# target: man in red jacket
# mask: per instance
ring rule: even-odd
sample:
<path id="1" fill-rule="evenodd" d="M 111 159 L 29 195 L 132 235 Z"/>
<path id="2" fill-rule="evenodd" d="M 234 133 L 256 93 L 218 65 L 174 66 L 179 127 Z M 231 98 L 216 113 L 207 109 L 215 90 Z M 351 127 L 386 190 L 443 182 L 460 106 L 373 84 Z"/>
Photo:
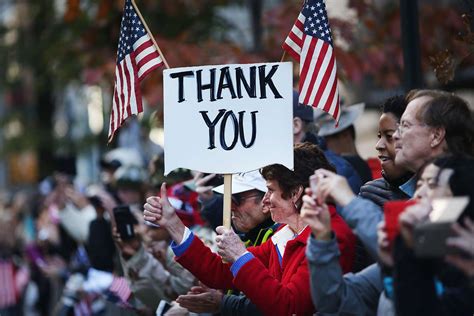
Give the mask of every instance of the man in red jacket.
<path id="1" fill-rule="evenodd" d="M 323 153 L 316 145 L 304 143 L 294 146 L 294 172 L 279 164 L 267 166 L 261 172 L 266 181 L 268 190 L 263 199 L 264 211 L 269 211 L 274 221 L 283 224 L 270 240 L 260 246 L 247 248 L 233 231 L 220 226 L 216 229 L 217 233 L 218 255 L 213 253 L 182 224 L 166 198 L 166 187 L 162 186 L 162 197 L 149 197 L 145 205 L 144 218 L 167 229 L 173 238 L 172 246 L 179 262 L 205 284 L 213 288 L 238 288 L 266 315 L 312 315 L 315 311 L 310 294 L 308 265 L 305 255 L 306 242 L 310 233 L 310 228 L 305 225 L 299 216 L 304 188 L 308 186 L 308 180 L 315 170 L 321 168 L 333 168 L 327 161 Z M 353 263 L 355 238 L 350 229 L 332 208 L 331 219 L 341 252 L 341 266 L 346 270 L 350 270 Z"/>

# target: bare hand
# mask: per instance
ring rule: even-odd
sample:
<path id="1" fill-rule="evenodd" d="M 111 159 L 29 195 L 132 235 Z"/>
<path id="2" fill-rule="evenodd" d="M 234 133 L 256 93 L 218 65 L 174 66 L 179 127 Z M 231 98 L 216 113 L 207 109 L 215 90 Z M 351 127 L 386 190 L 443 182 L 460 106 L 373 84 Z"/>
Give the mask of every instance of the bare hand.
<path id="1" fill-rule="evenodd" d="M 328 208 L 326 204 L 318 205 L 312 195 L 312 191 L 310 188 L 306 188 L 306 195 L 303 196 L 303 204 L 301 210 L 301 217 L 306 224 L 311 228 L 312 232 L 318 240 L 325 240 L 327 241 L 331 239 L 331 232 L 332 230 L 331 225 L 330 214 Z"/>
<path id="2" fill-rule="evenodd" d="M 80 209 L 82 209 L 89 205 L 90 205 L 90 203 L 86 196 L 76 190 L 71 186 L 69 186 L 65 188 L 64 192 L 66 196 L 74 205 Z"/>
<path id="3" fill-rule="evenodd" d="M 209 288 L 202 285 L 203 286 L 198 286 L 192 287 L 188 294 L 184 295 L 180 295 L 176 300 L 180 305 L 180 306 L 185 308 L 192 312 L 199 313 L 215 313 L 219 312 L 223 295 L 221 291 Z"/>
<path id="4" fill-rule="evenodd" d="M 134 238 L 130 240 L 126 241 L 123 241 L 120 236 L 115 226 L 112 229 L 112 236 L 116 244 L 120 251 L 123 258 L 127 260 L 134 256 L 140 248 L 141 244 L 140 240 L 138 238 Z"/>
<path id="5" fill-rule="evenodd" d="M 113 218 L 113 208 L 117 206 L 117 203 L 110 193 L 102 189 L 99 190 L 99 191 L 94 194 L 99 198 L 102 203 L 102 205 L 111 218 Z"/>
<path id="6" fill-rule="evenodd" d="M 461 250 L 470 256 L 470 258 L 466 258 L 458 255 L 450 255 L 446 256 L 446 261 L 450 263 L 458 268 L 464 272 L 467 276 L 472 277 L 474 276 L 474 223 L 470 219 L 466 217 L 464 221 L 466 228 L 461 227 L 458 223 L 453 224 L 453 229 L 456 233 L 457 237 L 451 237 L 447 239 L 447 245 L 453 247 L 457 248 Z"/>
<path id="7" fill-rule="evenodd" d="M 207 184 L 209 180 L 213 179 L 216 175 L 217 174 L 210 174 L 206 176 L 204 176 L 204 178 L 202 173 L 197 173 L 194 179 L 196 187 L 195 191 L 198 193 L 199 197 L 202 201 L 206 201 L 211 199 L 212 198 L 214 194 L 212 190 L 214 186 L 205 185 Z"/>
<path id="8" fill-rule="evenodd" d="M 355 196 L 346 179 L 342 176 L 336 174 L 336 173 L 323 169 L 319 169 L 314 172 L 319 177 L 318 184 L 318 193 L 317 200 L 321 202 L 325 201 L 329 197 L 333 199 L 336 204 L 343 207 L 350 203 Z"/>
<path id="9" fill-rule="evenodd" d="M 170 309 L 164 313 L 164 316 L 187 316 L 189 315 L 189 311 L 186 309 L 180 306 L 179 305 L 177 302 L 173 301 L 172 300 Z"/>
<path id="10" fill-rule="evenodd" d="M 167 264 L 167 256 L 168 242 L 163 240 L 159 241 L 152 241 L 149 246 L 147 250 L 148 252 L 152 254 L 154 258 L 161 262 L 164 267 L 166 268 Z"/>
<path id="11" fill-rule="evenodd" d="M 400 214 L 399 218 L 400 232 L 408 247 L 412 249 L 414 241 L 413 233 L 414 227 L 418 224 L 423 222 L 427 220 L 432 208 L 428 202 L 424 202 L 420 201 L 420 202 L 414 205 L 408 206 L 404 212 Z"/>
<path id="12" fill-rule="evenodd" d="M 40 270 L 48 277 L 52 278 L 55 277 L 59 277 L 61 274 L 66 268 L 66 263 L 61 257 L 57 256 L 53 256 L 53 257 L 49 259 L 46 265 L 42 266 L 40 266 Z"/>
<path id="13" fill-rule="evenodd" d="M 166 187 L 166 183 L 163 183 L 161 187 L 161 197 L 156 196 L 148 197 L 144 206 L 144 219 L 154 224 L 166 227 L 169 222 L 177 216 L 174 209 L 170 203 L 167 194 Z"/>
<path id="14" fill-rule="evenodd" d="M 238 236 L 232 229 L 228 229 L 223 226 L 219 226 L 215 229 L 218 235 L 216 238 L 216 242 L 218 249 L 217 253 L 223 258 L 225 262 L 233 263 L 241 256 L 246 252 L 245 246 Z"/>
<path id="15" fill-rule="evenodd" d="M 171 237 L 176 243 L 180 244 L 184 235 L 185 227 L 177 215 L 167 196 L 166 183 L 163 183 L 161 187 L 161 197 L 155 196 L 147 198 L 147 201 L 144 206 L 144 219 L 152 223 L 160 226 L 166 229 L 169 233 Z"/>
<path id="16" fill-rule="evenodd" d="M 381 221 L 377 226 L 378 251 L 379 260 L 386 266 L 388 267 L 392 267 L 393 266 L 394 262 L 389 241 L 388 239 L 388 235 L 385 230 L 385 221 Z"/>

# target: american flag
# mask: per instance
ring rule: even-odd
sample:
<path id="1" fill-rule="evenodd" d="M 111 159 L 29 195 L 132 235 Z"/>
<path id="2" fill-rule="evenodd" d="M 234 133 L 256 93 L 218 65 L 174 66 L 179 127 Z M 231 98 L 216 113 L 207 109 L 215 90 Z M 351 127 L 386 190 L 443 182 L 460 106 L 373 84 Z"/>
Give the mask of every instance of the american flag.
<path id="1" fill-rule="evenodd" d="M 132 293 L 127 281 L 124 277 L 118 277 L 114 276 L 111 284 L 107 291 L 106 291 L 108 295 L 106 295 L 109 300 L 119 303 L 123 304 L 128 305 L 127 302 L 130 297 Z"/>
<path id="2" fill-rule="evenodd" d="M 17 299 L 15 281 L 15 273 L 13 264 L 10 260 L 6 261 L 4 260 L 0 260 L 0 309 L 7 308 L 16 304 L 17 303 Z"/>
<path id="3" fill-rule="evenodd" d="M 290 32 L 282 46 L 284 50 L 290 54 L 294 59 L 300 61 L 299 102 L 306 105 L 312 105 L 332 115 L 337 122 L 340 114 L 339 96 L 337 83 L 336 66 L 330 27 L 326 11 L 326 7 L 323 0 L 306 0 L 301 11 Z"/>
<path id="4" fill-rule="evenodd" d="M 162 58 L 153 43 L 143 24 L 140 19 L 139 15 L 135 10 L 130 0 L 126 0 L 121 24 L 117 58 L 115 73 L 115 83 L 109 130 L 109 142 L 111 141 L 116 131 L 121 125 L 123 121 L 133 114 L 137 114 L 143 111 L 141 94 L 139 84 L 144 77 L 153 70 L 163 64 Z"/>

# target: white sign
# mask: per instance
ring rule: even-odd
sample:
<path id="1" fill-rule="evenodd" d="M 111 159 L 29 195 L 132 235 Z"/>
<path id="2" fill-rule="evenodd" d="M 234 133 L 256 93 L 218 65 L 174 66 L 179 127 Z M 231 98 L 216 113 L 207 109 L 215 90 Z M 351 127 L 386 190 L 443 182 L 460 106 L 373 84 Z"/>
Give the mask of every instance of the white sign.
<path id="1" fill-rule="evenodd" d="M 251 171 L 270 164 L 279 163 L 293 170 L 292 97 L 292 63 L 239 64 L 177 68 L 164 70 L 164 109 L 165 175 L 177 168 L 186 168 L 208 173 L 228 174 Z"/>

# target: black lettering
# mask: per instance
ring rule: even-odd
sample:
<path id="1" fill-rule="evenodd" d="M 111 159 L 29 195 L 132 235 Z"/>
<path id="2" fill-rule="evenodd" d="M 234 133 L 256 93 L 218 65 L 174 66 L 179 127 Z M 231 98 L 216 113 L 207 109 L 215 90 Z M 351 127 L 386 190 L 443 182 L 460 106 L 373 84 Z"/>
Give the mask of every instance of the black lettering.
<path id="1" fill-rule="evenodd" d="M 220 128 L 220 141 L 221 145 L 224 150 L 232 150 L 235 146 L 238 140 L 238 136 L 239 131 L 238 126 L 238 122 L 236 117 L 233 112 L 234 111 L 230 111 L 226 112 L 222 120 L 222 122 Z M 234 130 L 234 137 L 232 142 L 230 146 L 227 146 L 226 140 L 225 137 L 225 131 L 227 124 L 227 120 L 229 117 L 229 115 L 232 119 Z"/>
<path id="2" fill-rule="evenodd" d="M 178 78 L 178 101 L 179 103 L 185 101 L 184 94 L 184 77 L 191 77 L 195 74 L 191 71 L 181 71 L 183 72 L 178 72 L 170 74 L 170 77 L 174 79 L 174 78 Z"/>
<path id="3" fill-rule="evenodd" d="M 226 88 L 229 89 L 232 98 L 235 99 L 236 95 L 234 89 L 232 79 L 229 72 L 229 67 L 224 67 L 220 69 L 220 76 L 217 94 L 217 99 L 222 99 L 222 90 Z M 224 85 L 224 81 L 225 79 L 226 83 Z"/>
<path id="4" fill-rule="evenodd" d="M 218 114 L 215 119 L 211 122 L 207 114 L 209 112 L 207 111 L 199 111 L 201 114 L 205 122 L 209 129 L 209 145 L 208 149 L 212 149 L 216 148 L 215 145 L 215 127 L 220 118 L 223 116 L 226 110 L 224 109 L 220 109 Z"/>
<path id="5" fill-rule="evenodd" d="M 250 98 L 256 98 L 256 66 L 251 66 L 250 69 L 250 85 L 247 81 L 243 72 L 241 68 L 239 67 L 236 68 L 237 93 L 239 99 L 243 97 L 242 94 L 242 83 Z"/>
<path id="6" fill-rule="evenodd" d="M 249 148 L 254 144 L 256 137 L 257 130 L 256 123 L 256 113 L 258 113 L 258 111 L 252 111 L 251 113 L 252 127 L 251 126 L 252 132 L 250 141 L 247 145 L 245 141 L 244 128 L 244 124 L 243 119 L 244 121 L 244 115 L 245 111 L 240 111 L 239 114 L 239 120 L 240 136 L 240 140 L 244 148 Z"/>
<path id="7" fill-rule="evenodd" d="M 268 85 L 272 91 L 274 95 L 275 98 L 282 98 L 282 97 L 276 88 L 271 78 L 279 67 L 278 65 L 273 65 L 268 75 L 265 76 L 265 69 L 266 65 L 261 65 L 263 66 L 259 66 L 259 70 L 260 92 L 260 99 L 265 99 L 266 97 L 266 85 Z"/>
<path id="8" fill-rule="evenodd" d="M 202 102 L 203 100 L 202 95 L 202 91 L 205 90 L 209 89 L 210 91 L 210 99 L 211 101 L 215 101 L 215 79 L 215 68 L 211 68 L 213 69 L 210 69 L 210 82 L 211 83 L 202 85 L 202 70 L 198 70 L 196 73 L 197 87 L 197 94 L 198 102 Z"/>

